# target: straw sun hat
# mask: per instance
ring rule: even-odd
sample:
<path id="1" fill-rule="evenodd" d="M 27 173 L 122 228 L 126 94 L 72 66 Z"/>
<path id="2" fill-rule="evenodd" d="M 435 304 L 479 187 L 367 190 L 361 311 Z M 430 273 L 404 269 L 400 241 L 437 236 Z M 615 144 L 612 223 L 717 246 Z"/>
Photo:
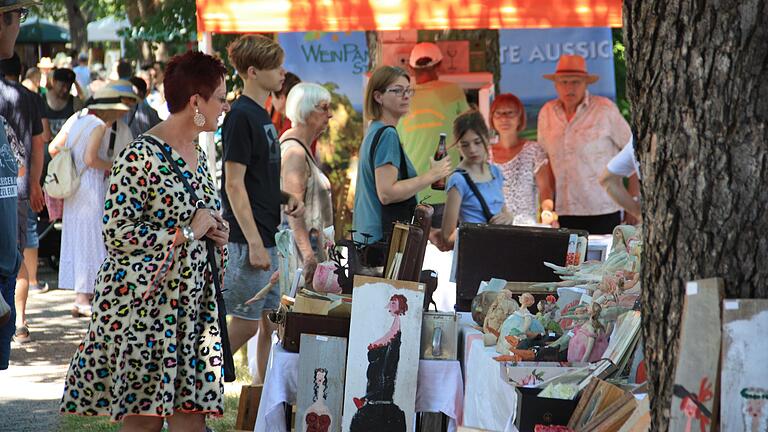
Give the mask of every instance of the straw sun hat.
<path id="1" fill-rule="evenodd" d="M 596 75 L 588 74 L 584 57 L 577 55 L 562 55 L 559 60 L 554 74 L 546 74 L 542 76 L 545 78 L 554 81 L 557 77 L 570 76 L 586 77 L 587 84 L 591 84 L 599 80 L 599 76 Z"/>
<path id="2" fill-rule="evenodd" d="M 130 111 L 130 108 L 122 102 L 123 95 L 119 92 L 109 87 L 105 86 L 95 92 L 92 98 L 87 103 L 87 109 L 106 110 Z"/>
<path id="3" fill-rule="evenodd" d="M 41 69 L 53 69 L 55 66 L 50 57 L 42 57 L 39 62 L 38 61 L 37 67 Z"/>
<path id="4" fill-rule="evenodd" d="M 38 5 L 42 3 L 37 0 L 0 0 L 0 13 L 2 13 L 18 9 L 24 7 L 28 7 L 34 5 Z"/>

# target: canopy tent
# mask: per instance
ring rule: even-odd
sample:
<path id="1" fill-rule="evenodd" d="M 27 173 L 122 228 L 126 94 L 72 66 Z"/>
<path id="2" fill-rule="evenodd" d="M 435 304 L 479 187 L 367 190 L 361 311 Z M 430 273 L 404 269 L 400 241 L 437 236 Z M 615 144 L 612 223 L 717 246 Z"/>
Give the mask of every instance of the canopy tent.
<path id="1" fill-rule="evenodd" d="M 349 31 L 372 30 L 537 28 L 568 27 L 622 27 L 622 0 L 482 0 L 476 1 L 456 0 L 287 0 L 197 0 L 198 33 L 214 32 L 225 33 L 307 31 Z"/>
<path id="2" fill-rule="evenodd" d="M 120 19 L 116 17 L 111 16 L 89 23 L 87 27 L 88 42 L 119 42 L 124 39 L 118 33 L 121 29 L 129 28 L 130 24 L 127 18 Z"/>
<path id="3" fill-rule="evenodd" d="M 67 29 L 52 22 L 36 17 L 31 17 L 20 25 L 19 35 L 17 39 L 17 43 L 34 43 L 38 44 L 49 43 L 65 43 L 70 41 L 70 35 Z"/>

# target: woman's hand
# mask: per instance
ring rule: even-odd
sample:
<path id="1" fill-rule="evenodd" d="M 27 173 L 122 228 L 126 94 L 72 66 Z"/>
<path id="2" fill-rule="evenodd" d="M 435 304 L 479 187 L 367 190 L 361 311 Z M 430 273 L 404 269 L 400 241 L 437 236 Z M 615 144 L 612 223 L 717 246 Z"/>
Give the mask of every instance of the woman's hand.
<path id="1" fill-rule="evenodd" d="M 503 211 L 493 216 L 489 222 L 492 224 L 501 225 L 512 225 L 514 220 L 512 214 L 506 211 Z"/>
<path id="2" fill-rule="evenodd" d="M 294 217 L 299 217 L 303 216 L 305 208 L 303 202 L 297 199 L 291 194 L 287 194 L 287 200 L 285 206 L 285 211 L 286 215 Z"/>
<path id="3" fill-rule="evenodd" d="M 209 231 L 217 229 L 220 218 L 215 210 L 208 209 L 196 209 L 190 225 L 194 234 L 195 239 L 201 239 L 209 233 Z"/>
<path id="4" fill-rule="evenodd" d="M 452 171 L 452 168 L 450 156 L 446 155 L 442 160 L 436 161 L 433 159 L 429 160 L 431 165 L 430 170 L 426 174 L 433 178 L 432 183 L 446 177 L 450 175 Z"/>

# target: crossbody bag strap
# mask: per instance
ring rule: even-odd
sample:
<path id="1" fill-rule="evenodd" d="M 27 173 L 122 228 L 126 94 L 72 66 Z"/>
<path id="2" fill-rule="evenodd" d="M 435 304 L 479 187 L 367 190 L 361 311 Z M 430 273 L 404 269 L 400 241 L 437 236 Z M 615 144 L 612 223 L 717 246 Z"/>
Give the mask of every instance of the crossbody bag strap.
<path id="1" fill-rule="evenodd" d="M 370 154 L 370 164 L 372 173 L 374 177 L 374 185 L 375 183 L 375 155 L 381 137 L 386 129 L 390 128 L 394 129 L 394 126 L 383 126 L 375 134 L 372 142 Z M 400 165 L 398 171 L 398 180 L 402 180 L 408 178 L 405 154 L 401 144 L 398 140 L 398 145 L 400 153 Z"/>
<path id="2" fill-rule="evenodd" d="M 475 195 L 480 203 L 484 216 L 489 223 L 493 216 L 483 196 L 479 191 L 476 185 L 467 171 L 462 169 L 455 170 L 463 176 L 470 189 Z"/>
<path id="3" fill-rule="evenodd" d="M 114 155 L 114 150 L 117 133 L 117 121 L 114 121 L 111 127 L 111 132 L 109 146 L 107 152 L 107 156 L 111 159 Z"/>

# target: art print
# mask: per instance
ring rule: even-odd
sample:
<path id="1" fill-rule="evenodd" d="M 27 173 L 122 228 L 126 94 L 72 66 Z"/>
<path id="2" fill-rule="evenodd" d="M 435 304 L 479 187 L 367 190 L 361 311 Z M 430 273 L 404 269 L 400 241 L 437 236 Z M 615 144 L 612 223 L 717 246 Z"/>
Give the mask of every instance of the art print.
<path id="1" fill-rule="evenodd" d="M 348 370 L 344 400 L 343 430 L 351 432 L 403 432 L 413 430 L 413 425 L 419 358 L 424 287 L 418 283 L 356 276 L 353 293 L 352 312 L 347 362 Z"/>

